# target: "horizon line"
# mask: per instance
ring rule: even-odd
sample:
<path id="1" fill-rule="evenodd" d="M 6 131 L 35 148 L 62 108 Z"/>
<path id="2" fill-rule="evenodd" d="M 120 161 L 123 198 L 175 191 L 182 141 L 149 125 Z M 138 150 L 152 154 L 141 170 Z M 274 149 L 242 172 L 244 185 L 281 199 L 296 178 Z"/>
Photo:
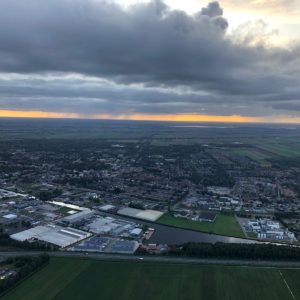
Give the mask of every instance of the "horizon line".
<path id="1" fill-rule="evenodd" d="M 108 121 L 141 122 L 146 122 L 169 123 L 198 123 L 209 124 L 207 123 L 216 124 L 243 124 L 257 124 L 266 125 L 270 124 L 279 125 L 300 125 L 300 122 L 287 122 L 279 121 L 281 122 L 271 121 L 253 121 L 249 122 L 241 121 L 228 121 L 214 120 L 208 121 L 202 120 L 162 120 L 140 119 L 110 118 L 91 118 L 79 117 L 81 118 L 73 117 L 41 117 L 35 116 L 31 117 L 7 116 L 0 116 L 0 120 L 6 119 L 33 120 L 70 120 L 93 121 Z"/>
<path id="2" fill-rule="evenodd" d="M 74 113 L 56 112 L 34 111 L 3 110 L 2 110 L 0 108 L 0 118 L 29 119 L 67 119 L 98 120 L 133 121 L 165 122 L 188 123 L 224 123 L 265 124 L 300 124 L 300 117 L 293 117 L 284 115 L 270 116 L 253 116 L 229 115 L 210 115 L 186 113 L 184 114 L 154 114 L 132 113 L 114 115 L 110 114 L 84 114 Z"/>

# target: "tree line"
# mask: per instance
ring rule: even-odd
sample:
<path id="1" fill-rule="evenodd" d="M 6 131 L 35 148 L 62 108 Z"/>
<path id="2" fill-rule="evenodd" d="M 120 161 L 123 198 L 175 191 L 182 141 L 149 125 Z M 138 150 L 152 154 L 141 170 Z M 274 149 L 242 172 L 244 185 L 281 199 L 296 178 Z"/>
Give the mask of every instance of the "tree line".
<path id="1" fill-rule="evenodd" d="M 296 246 L 288 245 L 260 244 L 241 244 L 219 243 L 212 244 L 206 243 L 192 243 L 187 243 L 180 246 L 175 246 L 171 247 L 168 254 L 172 255 L 193 257 L 206 258 L 219 258 L 242 259 L 253 259 L 257 260 L 261 259 L 266 260 L 300 260 L 300 247 Z"/>
<path id="2" fill-rule="evenodd" d="M 10 268 L 15 270 L 16 272 L 14 275 L 0 281 L 0 294 L 6 291 L 13 286 L 18 282 L 38 269 L 49 262 L 49 255 L 45 254 L 42 254 L 38 256 L 27 257 L 29 256 L 24 257 L 20 256 L 21 257 L 10 257 L 6 259 L 0 263 L 0 267 L 8 266 Z"/>
<path id="3" fill-rule="evenodd" d="M 8 234 L 0 234 L 0 247 L 11 248 L 13 249 L 17 248 L 35 250 L 47 250 L 47 251 L 51 250 L 55 250 L 59 247 L 56 246 L 37 241 L 32 242 L 26 241 L 22 242 L 11 239 Z"/>

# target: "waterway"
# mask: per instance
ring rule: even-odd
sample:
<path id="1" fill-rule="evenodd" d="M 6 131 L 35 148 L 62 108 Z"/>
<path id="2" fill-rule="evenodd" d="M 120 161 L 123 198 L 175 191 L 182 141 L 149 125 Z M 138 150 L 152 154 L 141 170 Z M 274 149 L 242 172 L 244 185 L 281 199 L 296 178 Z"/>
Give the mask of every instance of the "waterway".
<path id="1" fill-rule="evenodd" d="M 124 220 L 133 221 L 139 224 L 146 225 L 155 229 L 155 232 L 147 242 L 147 243 L 166 244 L 170 245 L 181 244 L 189 242 L 215 243 L 217 242 L 230 243 L 248 243 L 246 244 L 260 243 L 259 241 L 230 237 L 206 233 L 178 228 L 145 221 L 134 218 L 127 217 L 108 213 L 104 213 L 115 218 L 117 217 Z"/>

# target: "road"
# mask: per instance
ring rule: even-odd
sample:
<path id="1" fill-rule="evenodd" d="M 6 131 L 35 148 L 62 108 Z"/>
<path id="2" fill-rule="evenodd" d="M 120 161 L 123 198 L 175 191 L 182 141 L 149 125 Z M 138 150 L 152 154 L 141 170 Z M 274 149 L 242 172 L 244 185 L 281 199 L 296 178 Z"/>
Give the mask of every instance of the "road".
<path id="1" fill-rule="evenodd" d="M 175 257 L 167 256 L 139 256 L 131 255 L 111 254 L 107 254 L 89 253 L 60 251 L 50 252 L 28 251 L 18 251 L 14 252 L 0 252 L 0 257 L 23 256 L 29 256 L 38 255 L 42 253 L 46 253 L 53 257 L 61 257 L 84 258 L 89 258 L 101 260 L 116 261 L 146 262 L 178 264 L 206 265 L 213 265 L 236 266 L 252 266 L 256 267 L 281 268 L 300 268 L 300 261 L 295 262 L 293 261 L 274 261 L 252 260 L 226 259 L 200 258 Z"/>

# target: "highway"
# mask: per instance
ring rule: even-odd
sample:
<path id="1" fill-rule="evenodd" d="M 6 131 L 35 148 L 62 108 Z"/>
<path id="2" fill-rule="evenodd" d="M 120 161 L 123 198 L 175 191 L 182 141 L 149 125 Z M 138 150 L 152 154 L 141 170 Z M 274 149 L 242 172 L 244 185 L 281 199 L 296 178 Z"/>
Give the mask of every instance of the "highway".
<path id="1" fill-rule="evenodd" d="M 132 255 L 110 254 L 88 253 L 64 251 L 47 252 L 31 251 L 18 251 L 14 252 L 0 252 L 0 257 L 24 256 L 28 256 L 39 255 L 43 253 L 46 253 L 53 257 L 87 258 L 102 260 L 115 261 L 126 261 L 142 263 L 152 262 L 153 263 L 187 264 L 198 265 L 213 265 L 236 266 L 252 266 L 256 267 L 281 268 L 300 268 L 300 261 L 274 261 L 252 260 L 230 259 L 199 258 L 178 257 L 166 256 L 138 256 Z"/>

